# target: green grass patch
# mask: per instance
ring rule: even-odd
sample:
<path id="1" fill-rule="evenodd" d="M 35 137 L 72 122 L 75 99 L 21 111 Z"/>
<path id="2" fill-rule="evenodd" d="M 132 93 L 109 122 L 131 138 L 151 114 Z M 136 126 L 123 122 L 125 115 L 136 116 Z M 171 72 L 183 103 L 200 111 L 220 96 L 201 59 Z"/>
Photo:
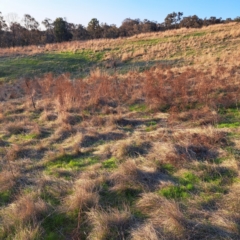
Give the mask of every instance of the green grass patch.
<path id="1" fill-rule="evenodd" d="M 134 127 L 131 125 L 126 125 L 128 126 L 123 126 L 122 129 L 127 132 L 133 132 L 134 131 Z"/>
<path id="2" fill-rule="evenodd" d="M 190 56 L 195 55 L 196 51 L 192 49 L 189 49 L 185 52 L 186 56 Z"/>
<path id="3" fill-rule="evenodd" d="M 192 185 L 188 185 L 187 187 L 185 186 L 172 186 L 166 187 L 160 190 L 158 193 L 163 196 L 169 199 L 184 199 L 189 197 L 190 196 L 189 192 L 194 189 Z"/>
<path id="4" fill-rule="evenodd" d="M 117 168 L 117 164 L 118 160 L 114 157 L 111 158 L 107 160 L 102 163 L 103 168 L 109 169 L 113 169 Z"/>
<path id="5" fill-rule="evenodd" d="M 157 129 L 157 122 L 155 121 L 150 121 L 146 123 L 147 126 L 145 130 L 148 132 L 153 131 Z"/>
<path id="6" fill-rule="evenodd" d="M 200 194 L 201 199 L 199 203 L 202 208 L 206 210 L 217 210 L 217 207 L 218 209 L 216 202 L 217 204 L 217 201 L 221 198 L 221 194 L 218 193 L 213 195 L 208 193 L 209 194 L 203 193 Z"/>
<path id="7" fill-rule="evenodd" d="M 88 166 L 92 165 L 99 162 L 99 161 L 98 157 L 92 157 L 87 154 L 85 155 L 80 156 L 68 155 L 66 154 L 61 156 L 47 163 L 47 168 L 59 168 L 75 170 L 83 169 Z"/>
<path id="8" fill-rule="evenodd" d="M 213 194 L 219 196 L 223 194 L 227 194 L 228 192 L 228 188 L 226 186 L 222 186 L 219 181 L 213 181 L 215 182 L 211 182 L 211 183 L 207 188 L 208 195 L 209 194 Z"/>
<path id="9" fill-rule="evenodd" d="M 148 132 L 154 131 L 158 128 L 155 126 L 148 126 L 150 127 L 146 127 L 145 131 Z"/>
<path id="10" fill-rule="evenodd" d="M 232 123 L 223 123 L 217 124 L 217 127 L 220 128 L 236 128 L 240 127 L 240 122 L 236 122 Z"/>
<path id="11" fill-rule="evenodd" d="M 43 229 L 44 227 L 45 233 L 44 239 L 53 240 L 62 240 L 66 239 L 66 235 L 70 233 L 76 226 L 76 220 L 73 216 L 64 214 L 65 213 L 53 213 L 45 218 L 42 224 Z M 61 229 L 61 231 L 62 235 L 59 234 L 59 230 Z"/>
<path id="12" fill-rule="evenodd" d="M 140 220 L 143 220 L 148 218 L 149 217 L 145 214 L 144 214 L 140 211 L 133 208 L 131 211 L 131 212 L 134 216 L 136 218 Z"/>
<path id="13" fill-rule="evenodd" d="M 12 190 L 5 190 L 7 191 L 2 191 L 0 194 L 0 206 L 6 205 L 10 200 L 12 192 L 10 191 Z"/>
<path id="14" fill-rule="evenodd" d="M 32 133 L 34 134 L 29 134 L 19 135 L 18 137 L 23 140 L 30 140 L 38 138 L 38 134 L 36 134 Z"/>
<path id="15" fill-rule="evenodd" d="M 225 167 L 206 167 L 204 171 L 202 176 L 202 180 L 205 182 L 213 182 L 217 184 L 224 185 L 228 185 L 233 183 L 234 179 L 235 178 L 237 177 L 237 173 L 233 170 Z"/>
<path id="16" fill-rule="evenodd" d="M 44 201 L 53 206 L 56 206 L 60 204 L 60 198 L 59 193 L 58 193 L 53 189 L 49 186 L 45 186 L 45 187 L 40 195 L 40 196 Z"/>
<path id="17" fill-rule="evenodd" d="M 189 184 L 194 184 L 199 183 L 200 180 L 199 177 L 198 177 L 194 174 L 190 172 L 185 172 L 187 173 L 184 173 L 182 178 L 179 179 L 181 180 L 179 180 L 181 184 L 185 185 L 185 186 Z"/>
<path id="18" fill-rule="evenodd" d="M 216 164 L 220 164 L 229 159 L 227 158 L 229 157 L 224 157 L 220 158 L 215 158 L 209 161 Z"/>
<path id="19" fill-rule="evenodd" d="M 219 113 L 222 117 L 222 119 L 218 125 L 217 123 L 217 127 L 220 128 L 236 128 L 240 127 L 240 111 L 236 108 L 230 108 L 226 109 L 221 109 L 220 108 Z"/>
<path id="20" fill-rule="evenodd" d="M 200 180 L 197 176 L 190 172 L 186 172 L 188 173 L 184 173 L 183 177 L 175 179 L 178 181 L 178 185 L 166 187 L 157 192 L 159 193 L 159 194 L 167 198 L 172 199 L 184 199 L 190 197 L 190 193 L 194 191 L 196 189 L 195 186 Z"/>
<path id="21" fill-rule="evenodd" d="M 240 160 L 240 149 L 238 149 L 232 146 L 229 146 L 225 148 L 227 152 L 231 155 L 232 155 L 238 160 Z"/>
<path id="22" fill-rule="evenodd" d="M 75 53 L 71 52 L 63 52 L 45 53 L 32 56 L 11 57 L 5 58 L 0 58 L 0 72 L 3 72 L 5 74 L 1 78 L 6 80 L 10 80 L 15 79 L 19 77 L 24 76 L 34 77 L 48 72 L 52 72 L 57 75 L 67 72 L 71 73 L 73 77 L 81 77 L 85 76 L 90 72 L 91 68 L 97 64 L 103 58 L 104 52 L 95 52 L 91 50 L 83 50 Z"/>
<path id="23" fill-rule="evenodd" d="M 149 127 L 158 125 L 157 124 L 157 122 L 153 120 L 154 121 L 150 121 L 145 124 Z"/>
<path id="24" fill-rule="evenodd" d="M 173 174 L 176 170 L 174 166 L 173 165 L 169 163 L 164 163 L 166 164 L 160 164 L 160 170 L 164 172 L 169 174 Z"/>
<path id="25" fill-rule="evenodd" d="M 202 165 L 200 169 L 201 173 L 201 177 L 200 178 L 204 183 L 204 187 L 203 191 L 212 194 L 225 194 L 227 193 L 229 188 L 237 179 L 238 173 L 234 170 L 226 167 L 216 166 Z"/>
<path id="26" fill-rule="evenodd" d="M 148 39 L 138 40 L 130 42 L 135 45 L 142 46 L 147 45 L 145 46 L 149 45 L 147 46 L 158 45 L 156 44 L 161 43 L 168 42 L 170 38 L 171 37 L 164 37 L 164 38 Z"/>
<path id="27" fill-rule="evenodd" d="M 57 178 L 64 178 L 66 180 L 72 180 L 73 176 L 72 177 L 72 172 L 73 170 L 72 169 L 68 170 L 59 168 L 47 168 L 45 171 L 46 174 L 53 176 Z"/>
<path id="28" fill-rule="evenodd" d="M 196 32 L 194 33 L 188 34 L 183 37 L 184 38 L 196 37 L 200 37 L 205 35 L 208 33 L 204 32 Z"/>
<path id="29" fill-rule="evenodd" d="M 228 136 L 233 138 L 236 139 L 240 139 L 240 132 L 231 132 L 233 133 L 228 133 Z"/>
<path id="30" fill-rule="evenodd" d="M 141 112 L 145 112 L 147 110 L 147 106 L 144 104 L 135 104 L 130 106 L 129 105 L 129 110 L 132 111 Z"/>

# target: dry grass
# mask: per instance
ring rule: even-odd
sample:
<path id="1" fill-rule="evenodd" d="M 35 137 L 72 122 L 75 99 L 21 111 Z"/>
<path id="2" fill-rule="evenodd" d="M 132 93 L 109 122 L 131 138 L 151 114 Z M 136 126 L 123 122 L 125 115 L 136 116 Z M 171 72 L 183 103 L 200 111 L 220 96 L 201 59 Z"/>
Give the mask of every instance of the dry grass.
<path id="1" fill-rule="evenodd" d="M 130 71 L 124 74 L 109 74 L 99 68 L 92 70 L 87 78 L 70 80 L 70 75 L 55 76 L 50 73 L 35 79 L 28 79 L 28 89 L 24 79 L 11 83 L 1 84 L 0 95 L 0 239 L 142 239 L 146 240 L 169 239 L 239 239 L 240 234 L 239 229 L 239 151 L 240 147 L 239 110 L 240 93 L 238 48 L 232 52 L 239 37 L 238 24 L 204 27 L 200 30 L 186 29 L 174 30 L 162 33 L 147 34 L 127 39 L 107 40 L 99 40 L 48 45 L 34 52 L 45 51 L 90 48 L 97 51 L 106 47 L 112 48 L 125 42 L 122 54 L 109 55 L 108 61 L 119 60 L 120 56 L 124 62 L 161 57 L 182 51 L 182 57 L 192 62 L 191 66 L 173 66 L 159 65 L 144 71 Z M 21 54 L 29 54 L 35 51 L 33 47 L 22 49 L 3 50 L 2 55 Z M 223 50 L 213 43 L 223 43 L 224 38 L 234 41 Z M 199 52 L 202 47 L 202 54 L 196 54 L 192 60 L 189 48 Z M 216 62 L 216 56 L 211 56 L 211 51 L 218 52 L 221 59 Z M 36 109 L 32 105 L 30 95 L 33 93 Z M 180 39 L 178 49 L 172 42 Z M 133 47 L 141 39 L 141 46 Z M 160 38 L 160 43 L 150 43 Z"/>
<path id="2" fill-rule="evenodd" d="M 120 211 L 117 209 L 110 209 L 107 211 L 96 210 L 94 209 L 88 213 L 88 219 L 93 228 L 89 236 L 92 239 L 112 239 L 110 238 L 119 239 L 125 239 L 126 230 L 130 227 L 131 222 L 133 221 L 130 210 L 128 209 L 122 209 L 124 210 Z"/>
<path id="3" fill-rule="evenodd" d="M 85 211 L 93 207 L 97 206 L 99 199 L 98 190 L 99 192 L 100 184 L 104 180 L 98 177 L 98 178 L 93 180 L 91 179 L 80 178 L 75 184 L 73 191 L 73 194 L 66 198 L 65 201 L 66 207 L 70 210 L 77 210 L 81 212 Z"/>
<path id="4" fill-rule="evenodd" d="M 3 170 L 0 174 L 0 192 L 6 191 L 11 189 L 15 184 L 15 179 L 17 178 L 17 174 L 15 173 L 13 176 L 13 172 L 5 170 Z"/>
<path id="5" fill-rule="evenodd" d="M 26 196 L 28 195 L 19 197 L 17 201 L 9 205 L 6 209 L 2 210 L 3 223 L 1 227 L 3 227 L 2 231 L 11 233 L 11 227 L 15 225 L 18 226 L 31 224 L 36 225 L 37 222 L 40 216 L 46 212 L 48 208 L 45 202 L 41 200 L 37 200 L 31 196 Z"/>

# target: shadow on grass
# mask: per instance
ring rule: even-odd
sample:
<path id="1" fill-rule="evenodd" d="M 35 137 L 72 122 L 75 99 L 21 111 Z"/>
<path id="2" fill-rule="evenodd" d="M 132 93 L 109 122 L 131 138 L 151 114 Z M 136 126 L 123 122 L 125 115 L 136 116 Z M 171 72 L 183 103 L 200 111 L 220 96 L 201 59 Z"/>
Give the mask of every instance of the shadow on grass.
<path id="1" fill-rule="evenodd" d="M 66 52 L 62 53 L 47 53 L 30 56 L 17 57 L 11 58 L 0 58 L 0 71 L 5 79 L 9 79 L 9 80 L 24 76 L 31 77 L 36 77 L 48 72 L 51 72 L 57 75 L 62 74 L 66 72 L 70 72 L 74 77 L 80 77 L 85 71 L 89 72 L 91 67 L 95 65 L 101 58 L 101 53 L 97 53 L 93 55 L 92 51 L 87 51 L 76 54 Z"/>
<path id="2" fill-rule="evenodd" d="M 100 52 L 94 52 L 90 50 L 84 50 L 75 53 L 71 52 L 57 52 L 38 54 L 37 55 L 23 56 L 8 57 L 0 58 L 0 77 L 1 81 L 5 81 L 12 80 L 16 79 L 20 77 L 31 77 L 29 78 L 39 77 L 46 73 L 51 72 L 57 76 L 62 74 L 68 72 L 70 73 L 72 78 L 79 78 L 86 77 L 93 69 L 98 68 L 110 74 L 114 74 L 117 72 L 121 74 L 127 73 L 129 71 L 142 71 L 147 70 L 154 66 L 159 64 L 164 65 L 175 65 L 180 63 L 184 60 L 180 59 L 170 60 L 161 60 L 141 61 L 121 63 L 115 68 L 106 68 L 107 62 L 102 60 L 105 53 L 104 51 Z"/>
<path id="3" fill-rule="evenodd" d="M 120 140 L 124 138 L 125 136 L 125 134 L 114 132 L 108 132 L 110 133 L 99 134 L 92 136 L 88 135 L 84 136 L 81 146 L 83 147 L 87 147 L 100 145 L 106 142 L 116 140 Z"/>

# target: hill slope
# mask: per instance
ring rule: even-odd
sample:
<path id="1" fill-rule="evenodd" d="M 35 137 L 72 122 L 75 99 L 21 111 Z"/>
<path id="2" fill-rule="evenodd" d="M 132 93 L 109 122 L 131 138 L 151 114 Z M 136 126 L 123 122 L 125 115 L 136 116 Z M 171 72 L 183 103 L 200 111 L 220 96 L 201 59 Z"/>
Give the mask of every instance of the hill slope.
<path id="1" fill-rule="evenodd" d="M 0 239 L 7 239 L 239 239 L 240 233 L 240 186 L 239 179 L 240 167 L 239 163 L 240 145 L 240 113 L 239 109 L 240 93 L 239 24 L 230 24 L 194 30 L 179 30 L 162 33 L 137 36 L 129 39 L 107 40 L 79 43 L 69 43 L 50 45 L 42 49 L 34 48 L 3 50 L 1 54 L 0 70 L 3 75 L 0 96 Z M 53 72 L 41 75 L 49 71 Z"/>
<path id="2" fill-rule="evenodd" d="M 11 80 L 19 77 L 34 76 L 38 76 L 44 73 L 51 72 L 58 75 L 62 73 L 69 72 L 75 78 L 84 77 L 97 67 L 103 71 L 125 73 L 130 70 L 142 71 L 157 64 L 166 64 L 174 66 L 179 66 L 194 65 L 198 67 L 207 65 L 224 64 L 230 66 L 235 63 L 235 59 L 239 57 L 240 35 L 239 24 L 232 23 L 206 27 L 201 29 L 182 29 L 163 32 L 137 35 L 130 38 L 117 39 L 115 40 L 103 39 L 98 40 L 47 45 L 40 47 L 36 46 L 21 48 L 1 49 L 0 58 L 0 81 Z"/>

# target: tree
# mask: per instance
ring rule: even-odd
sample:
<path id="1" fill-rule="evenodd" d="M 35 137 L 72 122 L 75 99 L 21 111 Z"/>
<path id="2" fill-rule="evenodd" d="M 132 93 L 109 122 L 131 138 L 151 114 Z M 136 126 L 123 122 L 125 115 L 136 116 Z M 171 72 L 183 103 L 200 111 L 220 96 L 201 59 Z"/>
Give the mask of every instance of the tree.
<path id="1" fill-rule="evenodd" d="M 102 37 L 105 38 L 117 38 L 119 36 L 119 32 L 117 27 L 115 27 L 117 26 L 113 24 L 111 25 L 106 24 L 108 23 L 103 23 L 101 24 L 102 32 Z"/>
<path id="2" fill-rule="evenodd" d="M 4 47 L 5 43 L 5 38 L 6 40 L 5 35 L 6 31 L 8 28 L 8 27 L 3 17 L 1 11 L 0 13 L 0 47 Z"/>
<path id="3" fill-rule="evenodd" d="M 141 32 L 150 32 L 157 31 L 157 23 L 152 21 L 150 21 L 146 19 L 145 18 L 141 24 Z"/>
<path id="4" fill-rule="evenodd" d="M 43 40 L 47 43 L 53 43 L 54 41 L 54 30 L 53 30 L 54 28 L 52 20 L 48 18 L 45 18 L 42 22 L 42 23 L 45 27 L 46 28 L 45 33 L 45 40 Z"/>
<path id="5" fill-rule="evenodd" d="M 197 15 L 192 15 L 194 16 L 184 17 L 182 20 L 179 25 L 181 26 L 179 27 L 194 28 L 199 28 L 203 26 L 203 20 L 198 17 Z"/>
<path id="6" fill-rule="evenodd" d="M 53 22 L 54 30 L 54 34 L 57 42 L 61 42 L 70 40 L 71 38 L 72 40 L 72 35 L 68 29 L 68 23 L 64 20 L 62 18 L 58 18 Z"/>
<path id="7" fill-rule="evenodd" d="M 239 16 L 235 18 L 234 19 L 235 22 L 240 22 L 240 17 Z"/>
<path id="8" fill-rule="evenodd" d="M 27 31 L 24 31 L 25 35 L 25 40 L 27 44 L 38 44 L 41 38 L 41 34 L 39 30 L 39 23 L 35 20 L 36 19 L 30 16 L 32 15 L 26 14 L 25 13 L 23 20 L 22 20 Z"/>
<path id="9" fill-rule="evenodd" d="M 74 40 L 85 40 L 90 38 L 88 37 L 90 37 L 88 32 L 84 26 L 80 24 L 77 25 L 76 24 L 74 29 L 72 29 L 73 39 Z"/>
<path id="10" fill-rule="evenodd" d="M 168 14 L 165 19 L 164 21 L 165 25 L 165 27 L 169 29 L 173 27 L 173 25 L 176 29 L 177 28 L 177 24 L 181 21 L 183 14 L 183 12 L 177 12 L 179 13 L 174 12 L 169 14 Z"/>
<path id="11" fill-rule="evenodd" d="M 10 29 L 12 37 L 11 39 L 11 43 L 13 47 L 16 46 L 22 46 L 27 45 L 26 40 L 24 36 L 24 32 L 27 30 L 19 24 L 20 23 L 15 22 L 11 24 Z"/>
<path id="12" fill-rule="evenodd" d="M 135 34 L 137 34 L 141 32 L 141 24 L 140 26 L 141 22 L 140 19 L 134 19 L 126 18 L 122 23 L 122 24 L 119 29 L 120 33 L 120 36 L 131 36 Z"/>
<path id="13" fill-rule="evenodd" d="M 15 13 L 10 13 L 6 15 L 5 18 L 7 22 L 9 27 L 12 25 L 10 24 L 17 23 L 19 22 L 19 18 L 17 14 Z"/>
<path id="14" fill-rule="evenodd" d="M 23 20 L 25 28 L 30 31 L 33 30 L 37 30 L 39 27 L 39 23 L 32 17 L 30 16 L 32 15 L 26 14 L 25 13 Z"/>
<path id="15" fill-rule="evenodd" d="M 7 29 L 7 25 L 6 22 L 3 17 L 1 11 L 0 13 L 0 32 L 6 30 Z"/>
<path id="16" fill-rule="evenodd" d="M 102 33 L 102 29 L 100 25 L 98 20 L 95 18 L 93 18 L 88 24 L 87 30 L 92 38 L 100 38 Z"/>

